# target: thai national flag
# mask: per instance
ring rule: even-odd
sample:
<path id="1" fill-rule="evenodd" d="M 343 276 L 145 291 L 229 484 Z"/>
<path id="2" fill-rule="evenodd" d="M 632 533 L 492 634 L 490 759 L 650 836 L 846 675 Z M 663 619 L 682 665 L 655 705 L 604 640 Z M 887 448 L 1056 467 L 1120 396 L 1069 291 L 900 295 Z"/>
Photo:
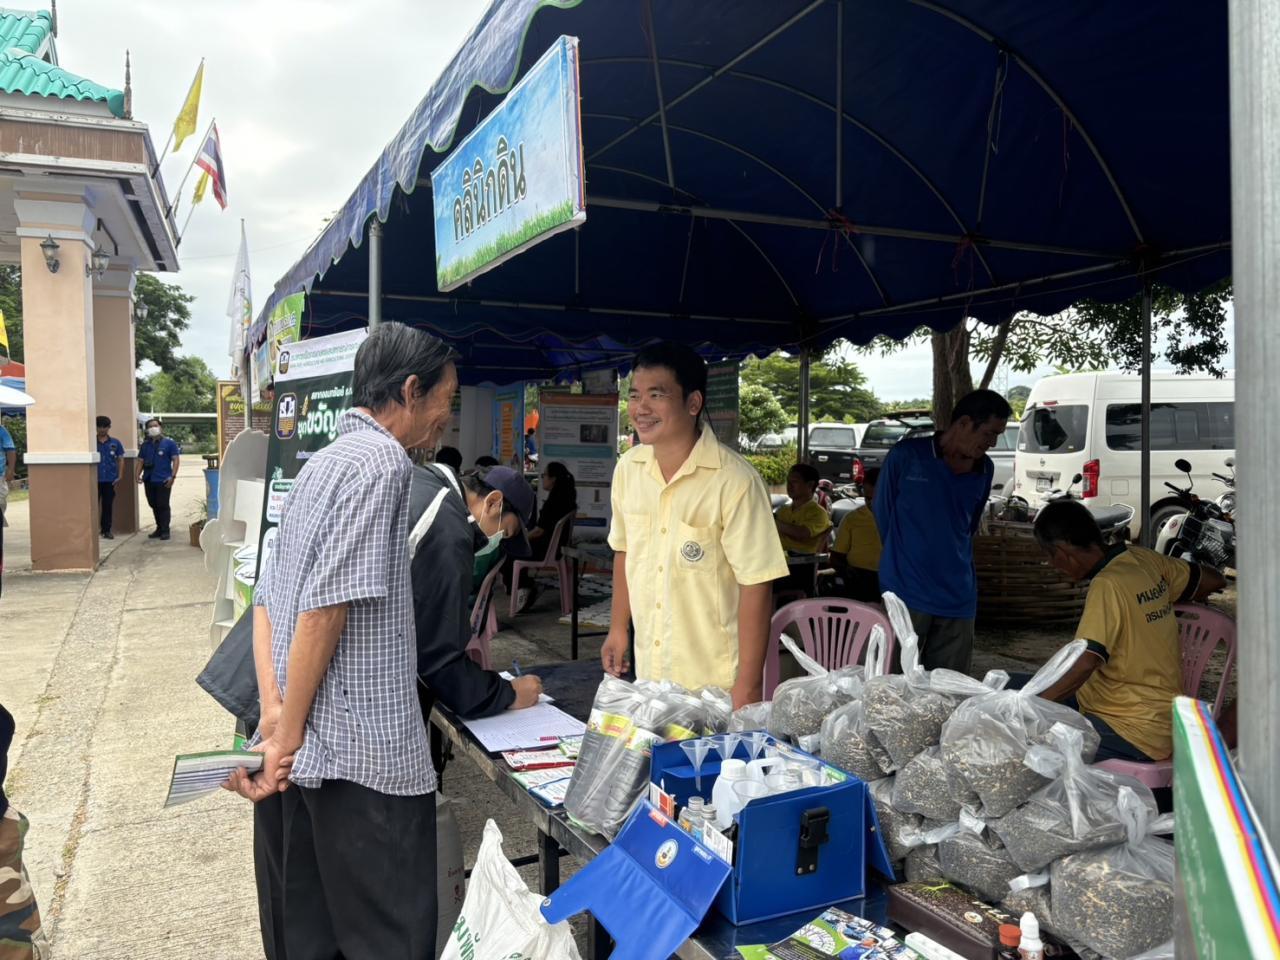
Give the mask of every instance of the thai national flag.
<path id="1" fill-rule="evenodd" d="M 206 172 L 210 177 L 215 198 L 219 204 L 221 208 L 225 209 L 227 202 L 225 177 L 221 153 L 220 142 L 216 124 L 212 124 L 210 132 L 196 159 L 196 165 Z"/>

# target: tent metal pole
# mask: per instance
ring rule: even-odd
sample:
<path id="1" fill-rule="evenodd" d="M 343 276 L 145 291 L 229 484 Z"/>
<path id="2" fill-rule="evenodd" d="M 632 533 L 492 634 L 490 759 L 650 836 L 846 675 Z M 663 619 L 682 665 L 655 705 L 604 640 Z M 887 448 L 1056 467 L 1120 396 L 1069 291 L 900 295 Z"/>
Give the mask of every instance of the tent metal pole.
<path id="1" fill-rule="evenodd" d="M 1151 442 L 1150 419 L 1151 396 L 1152 307 L 1151 286 L 1149 280 L 1144 286 L 1141 299 L 1142 325 L 1141 402 L 1140 496 L 1141 544 L 1149 547 L 1155 542 L 1150 520 L 1151 486 Z"/>
<path id="2" fill-rule="evenodd" d="M 811 365 L 811 352 L 808 348 L 801 350 L 799 357 L 799 418 L 797 439 L 798 443 L 798 462 L 807 463 L 809 458 L 809 443 L 808 439 L 810 415 Z"/>
<path id="3" fill-rule="evenodd" d="M 1273 321 L 1280 309 L 1280 160 L 1280 87 L 1275 82 L 1275 64 L 1280 61 L 1280 10 L 1274 0 L 1235 0 L 1228 4 L 1230 57 L 1233 260 L 1237 373 L 1236 404 L 1237 454 L 1244 479 L 1239 492 L 1239 511 L 1249 522 L 1238 530 L 1239 728 L 1240 770 L 1261 825 L 1274 842 L 1280 838 L 1280 764 L 1275 744 L 1280 743 L 1280 635 L 1274 627 L 1280 620 L 1280 552 L 1272 535 L 1280 526 L 1280 426 L 1274 413 L 1274 372 L 1280 365 L 1280 326 Z"/>
<path id="4" fill-rule="evenodd" d="M 368 325 L 370 329 L 376 328 L 382 321 L 382 246 L 383 226 L 375 213 L 369 224 L 368 232 L 369 244 L 369 254 L 368 314 Z"/>
<path id="5" fill-rule="evenodd" d="M 837 0 L 836 7 L 836 85 L 835 108 L 835 210 L 843 210 L 843 86 L 843 39 L 844 7 L 843 0 Z"/>
<path id="6" fill-rule="evenodd" d="M 660 66 L 656 46 L 656 33 L 653 20 L 651 0 L 646 0 L 644 7 L 644 17 L 651 61 L 653 67 L 654 79 L 662 137 L 667 177 L 667 184 L 674 193 L 676 188 L 665 102 L 661 78 Z"/>

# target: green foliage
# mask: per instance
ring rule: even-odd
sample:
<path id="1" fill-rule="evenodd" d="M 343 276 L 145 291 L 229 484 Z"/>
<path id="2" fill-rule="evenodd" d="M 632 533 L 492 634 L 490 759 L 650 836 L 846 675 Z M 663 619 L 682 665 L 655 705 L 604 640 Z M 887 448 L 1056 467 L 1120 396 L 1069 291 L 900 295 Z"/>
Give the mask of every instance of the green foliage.
<path id="1" fill-rule="evenodd" d="M 786 483 L 788 473 L 797 462 L 797 449 L 795 445 L 789 445 L 771 454 L 749 454 L 744 457 L 760 474 L 766 485 L 771 486 L 778 486 Z"/>
<path id="2" fill-rule="evenodd" d="M 765 388 L 757 384 L 745 384 L 740 388 L 739 399 L 739 432 L 754 446 L 766 434 L 779 432 L 791 423 L 787 413 L 774 395 Z"/>
<path id="3" fill-rule="evenodd" d="M 1009 388 L 1005 397 L 1009 402 L 1013 410 L 1014 418 L 1020 420 L 1024 411 L 1031 391 L 1030 387 L 1023 385 L 1020 385 Z"/>
<path id="4" fill-rule="evenodd" d="M 216 377 L 201 358 L 193 357 L 178 357 L 171 371 L 160 370 L 149 375 L 141 381 L 138 394 L 139 410 L 166 413 L 216 412 Z M 166 433 L 187 447 L 202 446 L 212 441 L 217 425 L 211 421 L 194 426 L 178 424 L 166 425 Z"/>
<path id="5" fill-rule="evenodd" d="M 0 310 L 3 314 L 9 345 L 9 355 L 13 361 L 23 362 L 24 350 L 20 269 L 15 265 L 0 265 Z"/>
<path id="6" fill-rule="evenodd" d="M 440 256 L 436 257 L 439 284 L 442 289 L 466 275 L 518 247 L 541 234 L 570 220 L 574 213 L 575 202 L 567 200 L 561 204 L 525 222 L 515 229 L 498 236 L 491 242 L 479 248 L 468 257 L 450 263 L 444 271 L 440 271 Z"/>
<path id="7" fill-rule="evenodd" d="M 135 346 L 136 362 L 150 361 L 162 371 L 176 371 L 180 358 L 175 354 L 181 345 L 181 333 L 189 328 L 191 319 L 190 305 L 195 297 L 186 293 L 178 286 L 165 283 L 150 274 L 138 273 L 134 299 L 148 307 L 147 318 L 135 324 Z"/>
<path id="8" fill-rule="evenodd" d="M 866 378 L 853 362 L 832 351 L 826 356 L 814 359 L 810 366 L 810 421 L 863 422 L 874 419 L 883 405 L 866 385 Z M 776 352 L 765 359 L 748 358 L 742 367 L 741 380 L 743 384 L 760 386 L 778 400 L 793 424 L 799 418 L 799 358 Z"/>
<path id="9" fill-rule="evenodd" d="M 904 401 L 896 401 L 884 404 L 881 411 L 880 416 L 886 416 L 893 413 L 899 413 L 903 411 L 926 411 L 931 409 L 931 400 L 926 398 L 918 398 Z"/>
<path id="10" fill-rule="evenodd" d="M 17 458 L 15 468 L 17 478 L 21 479 L 27 477 L 27 466 L 24 461 L 27 448 L 27 425 L 25 417 L 3 417 L 0 422 L 10 433 L 17 450 Z M 0 461 L 0 479 L 3 479 L 3 465 Z"/>

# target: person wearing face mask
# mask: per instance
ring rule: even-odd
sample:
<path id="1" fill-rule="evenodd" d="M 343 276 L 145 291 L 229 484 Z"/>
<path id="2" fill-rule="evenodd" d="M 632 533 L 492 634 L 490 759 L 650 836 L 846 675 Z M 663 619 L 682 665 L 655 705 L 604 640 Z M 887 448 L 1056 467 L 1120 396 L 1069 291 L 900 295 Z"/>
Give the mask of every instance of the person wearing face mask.
<path id="1" fill-rule="evenodd" d="M 991 490 L 994 464 L 986 454 L 1002 435 L 1012 411 L 1007 401 L 993 390 L 975 390 L 959 400 L 951 414 L 950 426 L 937 435 L 899 441 L 890 451 L 882 466 L 873 508 L 876 525 L 883 543 L 879 567 L 880 589 L 896 594 L 907 606 L 919 640 L 922 664 L 926 669 L 945 668 L 967 673 L 971 665 L 977 597 L 972 539 L 977 530 Z"/>
<path id="2" fill-rule="evenodd" d="M 158 418 L 152 417 L 145 422 L 146 437 L 140 450 L 137 479 L 144 487 L 146 498 L 155 518 L 156 530 L 147 539 L 170 540 L 170 502 L 172 487 L 178 473 L 181 449 L 175 441 L 163 435 L 163 425 Z"/>
<path id="3" fill-rule="evenodd" d="M 119 476 L 119 461 L 124 455 L 124 448 L 119 440 L 110 436 L 111 420 L 105 416 L 96 416 L 96 437 L 99 456 L 98 473 L 98 493 L 100 509 L 100 532 L 103 539 L 115 539 L 112 531 L 113 519 L 113 507 Z"/>
<path id="4" fill-rule="evenodd" d="M 436 777 L 418 696 L 418 659 L 409 545 L 412 463 L 406 450 L 435 448 L 448 424 L 457 377 L 452 349 L 425 331 L 388 321 L 372 329 L 355 354 L 351 408 L 338 420 L 338 437 L 307 460 L 284 504 L 274 547 L 260 573 L 254 596 L 253 646 L 262 718 L 249 748 L 264 755 L 261 770 L 248 776 L 239 771 L 226 785 L 255 803 L 255 859 L 264 947 L 268 956 L 372 958 L 433 956 L 436 942 Z"/>

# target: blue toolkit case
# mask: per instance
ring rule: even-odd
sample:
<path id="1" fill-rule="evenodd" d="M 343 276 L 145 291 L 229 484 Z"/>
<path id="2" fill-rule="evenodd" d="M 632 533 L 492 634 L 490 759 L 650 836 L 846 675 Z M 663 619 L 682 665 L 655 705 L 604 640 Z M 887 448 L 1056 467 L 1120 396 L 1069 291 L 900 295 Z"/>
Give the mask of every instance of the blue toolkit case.
<path id="1" fill-rule="evenodd" d="M 891 879 L 894 875 L 870 794 L 864 781 L 827 764 L 843 781 L 754 800 L 739 813 L 733 870 L 715 902 L 716 908 L 736 926 L 815 908 L 866 895 L 868 865 Z M 682 807 L 696 794 L 709 801 L 722 762 L 714 749 L 701 766 L 701 790 L 697 789 L 694 769 L 677 741 L 652 746 L 651 782 L 658 785 Z M 735 757 L 749 760 L 745 745 L 740 744 Z"/>

